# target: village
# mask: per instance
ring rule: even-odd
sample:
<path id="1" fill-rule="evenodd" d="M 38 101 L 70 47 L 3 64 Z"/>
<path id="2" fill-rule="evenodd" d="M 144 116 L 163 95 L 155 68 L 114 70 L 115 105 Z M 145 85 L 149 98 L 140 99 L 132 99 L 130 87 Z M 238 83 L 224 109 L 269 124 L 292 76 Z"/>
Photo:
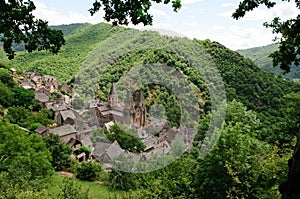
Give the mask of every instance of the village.
<path id="1" fill-rule="evenodd" d="M 138 92 L 134 97 L 128 92 L 125 101 L 121 102 L 114 83 L 112 83 L 108 96 L 108 100 L 104 102 L 97 99 L 93 99 L 85 100 L 82 107 L 76 107 L 72 106 L 72 101 L 79 97 L 79 93 L 73 92 L 73 88 L 65 83 L 59 83 L 55 77 L 47 75 L 41 75 L 35 72 L 26 72 L 18 77 L 20 85 L 24 88 L 33 90 L 35 95 L 35 99 L 43 105 L 47 109 L 52 110 L 55 114 L 53 119 L 57 122 L 50 127 L 40 126 L 34 131 L 41 136 L 48 136 L 50 133 L 57 134 L 65 144 L 72 148 L 72 156 L 79 161 L 85 161 L 93 159 L 103 163 L 104 167 L 111 168 L 111 161 L 121 155 L 138 162 L 148 162 L 154 154 L 162 156 L 170 154 L 174 143 L 180 144 L 184 152 L 188 151 L 193 141 L 193 130 L 181 125 L 177 128 L 172 126 L 164 119 L 160 119 L 152 117 L 147 117 L 147 111 L 145 105 L 145 100 L 142 92 Z M 95 129 L 103 128 L 107 132 L 114 123 L 125 125 L 130 128 L 136 129 L 138 138 L 144 143 L 145 147 L 144 151 L 140 153 L 133 153 L 121 148 L 117 141 L 110 142 L 109 140 L 93 143 L 91 139 Z M 86 158 L 86 153 L 79 153 L 79 149 L 83 146 L 88 147 L 91 151 L 91 156 Z M 88 111 L 89 113 L 88 117 L 82 115 Z M 10 71 L 14 74 L 16 70 L 12 69 Z"/>

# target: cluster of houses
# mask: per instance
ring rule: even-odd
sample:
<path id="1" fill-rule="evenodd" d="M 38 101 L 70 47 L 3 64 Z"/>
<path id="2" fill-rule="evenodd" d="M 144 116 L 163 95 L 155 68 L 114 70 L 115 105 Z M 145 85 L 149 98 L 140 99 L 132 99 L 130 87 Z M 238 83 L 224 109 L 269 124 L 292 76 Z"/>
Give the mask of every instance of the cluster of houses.
<path id="1" fill-rule="evenodd" d="M 72 99 L 75 95 L 71 87 L 64 83 L 59 84 L 55 77 L 47 75 L 40 75 L 34 72 L 26 72 L 20 79 L 21 86 L 27 89 L 33 89 L 35 93 L 35 99 L 41 103 L 46 108 L 54 111 L 55 115 L 56 124 L 50 128 L 41 126 L 36 129 L 36 133 L 42 136 L 46 136 L 50 133 L 56 134 L 60 136 L 61 140 L 72 148 L 74 156 L 80 161 L 86 160 L 85 153 L 79 153 L 80 146 L 86 146 L 92 149 L 92 157 L 99 161 L 109 165 L 113 159 L 122 154 L 136 161 L 149 161 L 153 154 L 166 155 L 172 152 L 172 147 L 175 143 L 179 143 L 182 147 L 184 151 L 188 150 L 192 143 L 193 139 L 193 130 L 189 129 L 184 126 L 180 126 L 179 128 L 171 127 L 166 120 L 150 117 L 146 117 L 146 113 L 145 100 L 142 92 L 137 92 L 133 98 L 129 92 L 124 102 L 120 102 L 114 83 L 113 82 L 106 103 L 97 99 L 87 100 L 81 110 L 76 110 L 72 108 Z M 107 130 L 115 123 L 120 123 L 132 128 L 137 128 L 138 136 L 146 147 L 143 153 L 136 154 L 122 149 L 117 141 L 112 142 L 97 142 L 94 146 L 91 140 L 93 133 L 93 127 L 100 128 Z M 89 118 L 83 118 L 81 113 L 85 112 L 87 109 L 90 114 Z"/>
<path id="2" fill-rule="evenodd" d="M 86 146 L 92 149 L 93 145 L 91 139 L 93 135 L 93 131 L 78 112 L 72 109 L 72 88 L 65 83 L 59 84 L 56 78 L 52 76 L 46 75 L 41 75 L 35 72 L 26 72 L 20 78 L 20 85 L 25 88 L 34 90 L 35 98 L 40 103 L 46 108 L 53 111 L 55 114 L 54 118 L 56 122 L 51 128 L 43 126 L 40 126 L 34 131 L 38 134 L 42 136 L 48 136 L 49 133 L 51 133 L 59 135 L 62 141 L 66 144 L 71 147 L 73 151 L 72 155 L 76 158 L 81 161 L 86 159 L 85 153 L 79 153 L 80 146 Z"/>

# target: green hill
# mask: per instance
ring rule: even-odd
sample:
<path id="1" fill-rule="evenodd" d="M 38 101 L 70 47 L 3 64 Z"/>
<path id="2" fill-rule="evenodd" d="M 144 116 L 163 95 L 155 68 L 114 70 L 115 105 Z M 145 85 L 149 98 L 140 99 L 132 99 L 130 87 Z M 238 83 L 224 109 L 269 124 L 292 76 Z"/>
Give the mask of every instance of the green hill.
<path id="1" fill-rule="evenodd" d="M 288 80 L 296 79 L 300 79 L 300 68 L 293 65 L 291 66 L 291 70 L 288 74 L 284 75 L 282 73 L 284 72 L 278 67 L 274 68 L 272 64 L 272 59 L 268 56 L 272 53 L 276 50 L 277 50 L 278 46 L 277 44 L 272 44 L 265 46 L 261 47 L 257 47 L 243 50 L 238 50 L 237 52 L 246 57 L 250 59 L 258 66 L 262 69 L 268 72 L 271 72 L 278 76 L 279 75 Z"/>
<path id="2" fill-rule="evenodd" d="M 84 26 L 88 26 L 91 24 L 85 23 L 75 23 L 73 24 L 66 24 L 62 25 L 50 26 L 51 29 L 60 30 L 63 32 L 64 36 L 66 36 L 74 32 L 79 30 L 80 29 L 86 27 Z"/>
<path id="3" fill-rule="evenodd" d="M 8 60 L 4 52 L 0 50 L 0 57 L 2 62 L 13 66 L 17 69 L 25 71 L 34 71 L 38 72 L 42 74 L 47 74 L 56 76 L 60 81 L 66 80 L 70 80 L 73 75 L 75 75 L 81 64 L 85 59 L 89 52 L 93 50 L 100 42 L 108 37 L 113 34 L 125 30 L 120 28 L 111 26 L 107 24 L 101 23 L 102 24 L 94 25 L 86 24 L 79 27 L 75 25 L 73 26 L 67 31 L 67 26 L 61 26 L 61 29 L 63 29 L 70 33 L 66 35 L 66 45 L 62 47 L 61 51 L 56 55 L 44 51 L 40 52 L 26 53 L 28 52 L 18 52 L 16 57 L 13 61 Z M 76 28 L 76 31 L 71 29 Z M 59 28 L 58 26 L 55 28 Z"/>

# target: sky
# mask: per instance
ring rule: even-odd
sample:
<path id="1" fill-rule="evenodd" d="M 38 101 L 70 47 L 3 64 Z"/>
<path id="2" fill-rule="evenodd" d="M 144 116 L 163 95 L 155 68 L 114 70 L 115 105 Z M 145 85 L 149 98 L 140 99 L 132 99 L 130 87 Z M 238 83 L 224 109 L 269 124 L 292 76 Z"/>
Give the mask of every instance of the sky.
<path id="1" fill-rule="evenodd" d="M 270 29 L 264 28 L 263 23 L 267 21 L 270 22 L 276 15 L 283 19 L 289 19 L 298 15 L 299 11 L 296 7 L 294 2 L 289 2 L 278 0 L 276 5 L 273 9 L 268 9 L 263 6 L 249 13 L 243 18 L 239 20 L 235 20 L 231 16 L 234 11 L 238 6 L 240 0 L 182 0 L 182 7 L 177 13 L 172 10 L 171 5 L 163 5 L 154 3 L 150 11 L 153 16 L 153 25 L 144 27 L 143 25 L 134 26 L 130 25 L 131 28 L 146 29 L 161 29 L 177 33 L 192 39 L 194 38 L 203 40 L 208 39 L 219 42 L 229 48 L 233 50 L 243 49 L 267 45 L 273 42 L 275 36 Z M 48 21 L 50 25 L 56 25 L 76 23 L 82 23 L 86 22 L 94 24 L 101 22 L 105 22 L 103 19 L 103 12 L 98 13 L 92 17 L 88 11 L 92 6 L 94 0 L 33 0 L 36 6 L 34 13 L 36 17 Z"/>

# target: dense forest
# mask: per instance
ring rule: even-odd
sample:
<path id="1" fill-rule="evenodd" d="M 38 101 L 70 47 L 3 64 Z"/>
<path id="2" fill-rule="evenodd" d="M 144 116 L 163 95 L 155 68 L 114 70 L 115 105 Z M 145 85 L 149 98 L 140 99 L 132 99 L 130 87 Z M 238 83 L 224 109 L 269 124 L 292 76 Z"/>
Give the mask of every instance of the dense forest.
<path id="1" fill-rule="evenodd" d="M 107 181 L 111 193 L 118 194 L 109 197 L 120 198 L 119 191 L 124 190 L 122 198 L 276 198 L 280 198 L 278 186 L 286 180 L 288 169 L 288 159 L 292 156 L 299 127 L 299 111 L 296 107 L 298 102 L 293 96 L 300 92 L 300 86 L 296 82 L 288 81 L 260 69 L 254 62 L 216 42 L 211 41 L 163 36 L 151 31 L 141 31 L 112 26 L 102 23 L 97 25 L 83 24 L 64 25 L 52 28 L 62 29 L 66 36 L 66 44 L 56 56 L 46 52 L 18 52 L 14 60 L 10 61 L 6 59 L 4 52 L 0 52 L 1 61 L 0 76 L 0 130 L 0 198 L 38 198 L 43 197 L 66 198 L 69 189 L 82 198 L 87 198 L 89 194 L 83 190 L 74 186 L 69 182 L 63 182 L 71 186 L 60 189 L 58 194 L 51 195 L 47 186 L 55 171 L 70 171 L 77 174 L 80 179 L 89 180 Z M 148 113 L 155 104 L 165 107 L 165 118 L 175 127 L 183 123 L 187 126 L 196 125 L 196 135 L 191 149 L 171 164 L 159 170 L 146 173 L 127 173 L 116 169 L 106 172 L 96 163 L 76 163 L 69 158 L 69 149 L 62 144 L 57 137 L 40 138 L 34 134 L 22 131 L 19 127 L 24 127 L 32 131 L 40 124 L 48 126 L 55 122 L 50 119 L 52 112 L 44 109 L 35 101 L 33 92 L 18 87 L 8 70 L 12 66 L 20 72 L 32 71 L 55 76 L 61 81 L 68 81 L 80 95 L 82 100 L 96 97 L 106 101 L 112 81 L 116 83 L 121 100 L 125 99 L 128 87 L 136 92 L 141 90 L 145 97 Z M 160 164 L 169 160 L 154 156 L 152 164 Z M 211 131 L 220 138 L 214 143 L 215 137 L 207 135 L 213 122 L 215 128 Z M 209 154 L 203 152 L 204 145 L 212 145 Z M 86 175 L 86 171 L 98 174 L 91 177 Z M 128 167 L 139 166 L 128 163 Z M 23 165 L 20 170 L 17 165 Z"/>
<path id="2" fill-rule="evenodd" d="M 299 67 L 294 66 L 296 65 L 291 65 L 291 70 L 289 73 L 285 74 L 283 72 L 279 67 L 273 67 L 272 63 L 272 59 L 268 56 L 279 48 L 277 44 L 270 44 L 270 45 L 241 50 L 238 50 L 237 52 L 252 60 L 258 66 L 262 69 L 266 71 L 274 73 L 276 75 L 288 80 L 294 80 L 299 81 L 300 77 L 299 72 Z"/>

